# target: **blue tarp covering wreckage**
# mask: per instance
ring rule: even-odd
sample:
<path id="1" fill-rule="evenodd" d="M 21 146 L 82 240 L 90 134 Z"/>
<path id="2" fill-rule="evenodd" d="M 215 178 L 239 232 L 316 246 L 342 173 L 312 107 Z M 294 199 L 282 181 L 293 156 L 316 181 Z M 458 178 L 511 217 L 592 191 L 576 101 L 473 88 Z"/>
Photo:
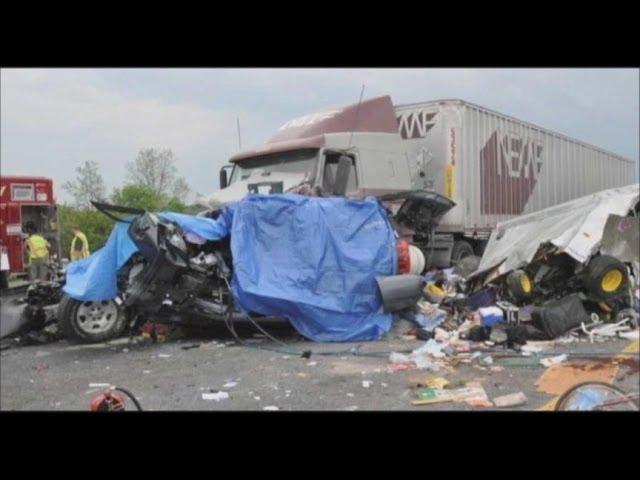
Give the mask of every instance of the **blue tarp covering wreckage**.
<path id="1" fill-rule="evenodd" d="M 316 341 L 353 341 L 376 340 L 391 327 L 391 315 L 383 313 L 381 298 L 375 278 L 396 273 L 396 244 L 394 231 L 382 206 L 373 198 L 358 201 L 341 198 L 318 198 L 287 194 L 274 195 L 250 195 L 226 208 L 216 220 L 165 211 L 159 215 L 180 225 L 185 234 L 192 233 L 208 240 L 217 240 L 230 235 L 233 264 L 232 292 L 236 302 L 244 311 L 287 318 L 301 335 Z M 116 272 L 138 249 L 127 233 L 128 223 L 117 223 L 105 246 L 87 258 L 70 264 L 64 289 L 69 296 L 78 300 L 107 300 L 117 296 Z"/>

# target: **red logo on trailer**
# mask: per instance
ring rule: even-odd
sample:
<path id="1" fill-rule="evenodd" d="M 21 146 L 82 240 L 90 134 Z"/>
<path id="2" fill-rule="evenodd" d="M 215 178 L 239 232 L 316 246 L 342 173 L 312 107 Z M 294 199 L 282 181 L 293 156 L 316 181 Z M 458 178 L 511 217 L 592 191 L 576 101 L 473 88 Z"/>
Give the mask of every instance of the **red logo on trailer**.
<path id="1" fill-rule="evenodd" d="M 535 140 L 524 138 L 516 134 L 509 133 L 505 134 L 495 131 L 480 152 L 481 194 L 481 213 L 486 214 L 502 214 L 517 215 L 522 213 L 535 187 L 542 164 L 541 156 L 543 148 L 541 144 Z"/>

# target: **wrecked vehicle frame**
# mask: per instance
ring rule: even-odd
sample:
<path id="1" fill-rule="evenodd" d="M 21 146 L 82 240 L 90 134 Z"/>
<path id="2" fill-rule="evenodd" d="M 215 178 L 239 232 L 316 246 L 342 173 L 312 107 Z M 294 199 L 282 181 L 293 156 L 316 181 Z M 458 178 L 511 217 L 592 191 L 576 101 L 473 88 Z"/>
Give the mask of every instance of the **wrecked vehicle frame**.
<path id="1" fill-rule="evenodd" d="M 500 296 L 509 298 L 517 304 L 532 303 L 536 304 L 563 297 L 572 292 L 579 291 L 587 301 L 598 304 L 605 312 L 614 312 L 625 307 L 629 300 L 629 273 L 634 271 L 633 264 L 638 262 L 639 249 L 637 234 L 640 205 L 637 185 L 606 190 L 499 224 L 492 234 L 479 267 L 468 279 L 476 291 L 491 284 L 500 290 Z M 626 232 L 620 230 L 622 224 Z"/>
<path id="2" fill-rule="evenodd" d="M 98 302 L 82 302 L 64 294 L 58 310 L 58 319 L 62 332 L 69 338 L 84 342 L 103 341 L 121 334 L 126 328 L 140 325 L 143 320 L 180 325 L 205 326 L 215 322 L 283 322 L 283 317 L 248 315 L 236 308 L 230 286 L 233 270 L 233 264 L 229 237 L 218 240 L 188 239 L 178 224 L 158 214 L 130 208 L 94 202 L 96 208 L 117 221 L 130 223 L 126 231 L 139 250 L 118 270 L 118 296 L 113 300 Z M 398 229 L 411 229 L 427 242 L 441 217 L 455 205 L 452 201 L 434 192 L 424 191 L 412 191 L 378 198 L 379 202 L 404 201 L 394 217 L 386 208 L 391 224 L 398 234 Z M 224 212 L 220 210 L 207 211 L 203 216 L 215 219 Z M 125 214 L 125 219 L 116 214 Z"/>

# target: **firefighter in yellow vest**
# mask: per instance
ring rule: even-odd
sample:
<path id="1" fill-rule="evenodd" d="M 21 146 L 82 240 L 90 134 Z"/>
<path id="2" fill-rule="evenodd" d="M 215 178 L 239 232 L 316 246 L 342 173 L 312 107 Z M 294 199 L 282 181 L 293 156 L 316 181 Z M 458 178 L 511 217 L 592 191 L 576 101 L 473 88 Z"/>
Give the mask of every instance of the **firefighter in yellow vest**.
<path id="1" fill-rule="evenodd" d="M 90 255 L 89 246 L 88 241 L 86 235 L 76 226 L 74 225 L 69 228 L 74 236 L 71 243 L 70 256 L 70 260 L 73 261 L 84 259 Z"/>
<path id="2" fill-rule="evenodd" d="M 37 233 L 35 226 L 27 224 L 25 229 L 28 236 L 25 242 L 25 249 L 28 254 L 29 260 L 29 275 L 30 281 L 39 280 L 47 281 L 48 277 L 49 250 L 50 246 L 49 242 L 42 236 Z"/>

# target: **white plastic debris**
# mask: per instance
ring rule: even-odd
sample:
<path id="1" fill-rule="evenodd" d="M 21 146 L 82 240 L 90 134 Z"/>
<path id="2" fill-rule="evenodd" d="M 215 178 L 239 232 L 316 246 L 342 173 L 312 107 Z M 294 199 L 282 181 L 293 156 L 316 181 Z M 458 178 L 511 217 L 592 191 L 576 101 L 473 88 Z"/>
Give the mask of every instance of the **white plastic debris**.
<path id="1" fill-rule="evenodd" d="M 157 357 L 160 358 L 169 358 L 172 356 L 169 354 L 158 354 Z"/>
<path id="2" fill-rule="evenodd" d="M 445 357 L 445 353 L 442 352 L 443 345 L 437 342 L 433 339 L 429 339 L 422 347 L 416 349 L 411 353 L 416 354 L 420 354 L 424 353 L 432 356 L 435 358 L 441 358 Z"/>
<path id="3" fill-rule="evenodd" d="M 279 407 L 275 406 L 266 406 L 262 408 L 264 409 L 262 410 L 267 411 L 278 411 L 279 409 Z"/>
<path id="4" fill-rule="evenodd" d="M 487 357 L 483 357 L 481 361 L 485 364 L 488 365 L 492 365 L 493 363 L 493 358 L 490 356 L 485 356 Z"/>
<path id="5" fill-rule="evenodd" d="M 227 381 L 223 386 L 223 388 L 232 388 L 238 385 L 238 382 L 236 381 Z"/>
<path id="6" fill-rule="evenodd" d="M 618 335 L 623 338 L 630 340 L 634 340 L 636 341 L 640 339 L 640 330 L 635 329 L 637 330 L 629 332 L 619 332 Z"/>
<path id="7" fill-rule="evenodd" d="M 445 330 L 441 328 L 436 328 L 434 331 L 434 337 L 435 341 L 441 342 L 445 342 L 449 340 L 450 336 L 450 334 Z"/>
<path id="8" fill-rule="evenodd" d="M 520 406 L 527 403 L 527 398 L 525 394 L 521 392 L 512 394 L 506 395 L 494 398 L 493 402 L 495 406 L 500 408 Z"/>
<path id="9" fill-rule="evenodd" d="M 222 400 L 225 400 L 229 398 L 229 396 L 228 392 L 220 391 L 219 392 L 209 393 L 203 393 L 202 395 L 202 399 L 205 400 L 214 400 L 218 402 Z"/>
<path id="10" fill-rule="evenodd" d="M 369 380 L 363 380 L 362 382 L 362 386 L 365 388 L 370 388 L 373 382 Z"/>
<path id="11" fill-rule="evenodd" d="M 440 365 L 432 360 L 427 354 L 416 354 L 412 356 L 412 360 L 416 365 L 417 369 L 424 370 L 428 370 L 436 372 L 440 370 Z"/>
<path id="12" fill-rule="evenodd" d="M 557 356 L 544 358 L 540 360 L 540 364 L 541 364 L 546 367 L 549 367 L 553 365 L 558 364 L 564 361 L 568 358 L 566 354 L 562 354 Z"/>
<path id="13" fill-rule="evenodd" d="M 395 352 L 392 352 L 389 357 L 389 362 L 392 363 L 401 363 L 408 362 L 412 361 L 410 357 L 407 355 Z"/>
<path id="14" fill-rule="evenodd" d="M 315 361 L 311 361 L 313 362 L 309 362 L 308 361 L 307 366 L 311 366 L 312 367 L 317 365 L 317 362 Z"/>

